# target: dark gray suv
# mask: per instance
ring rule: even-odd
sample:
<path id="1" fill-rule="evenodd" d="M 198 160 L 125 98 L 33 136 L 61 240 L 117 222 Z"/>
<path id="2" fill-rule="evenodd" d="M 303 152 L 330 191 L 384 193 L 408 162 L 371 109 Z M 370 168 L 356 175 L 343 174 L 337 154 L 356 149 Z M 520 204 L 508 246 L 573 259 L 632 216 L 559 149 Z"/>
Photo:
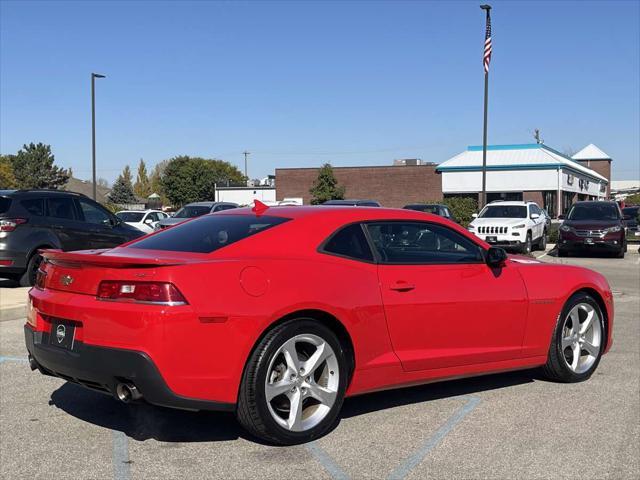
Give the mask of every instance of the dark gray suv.
<path id="1" fill-rule="evenodd" d="M 33 285 L 41 258 L 37 253 L 40 248 L 55 248 L 68 251 L 73 250 L 111 248 L 144 235 L 141 231 L 124 223 L 102 206 L 83 195 L 70 192 L 51 190 L 0 190 L 0 277 L 13 279 L 23 286 Z"/>

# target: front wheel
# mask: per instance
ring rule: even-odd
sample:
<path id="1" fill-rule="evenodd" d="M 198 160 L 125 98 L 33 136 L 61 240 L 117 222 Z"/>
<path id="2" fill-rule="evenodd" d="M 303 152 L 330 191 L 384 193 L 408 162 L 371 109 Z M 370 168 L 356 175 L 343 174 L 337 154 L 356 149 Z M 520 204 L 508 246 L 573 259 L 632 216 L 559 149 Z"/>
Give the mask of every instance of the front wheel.
<path id="1" fill-rule="evenodd" d="M 539 239 L 538 246 L 541 251 L 546 251 L 547 245 L 547 233 L 548 232 L 544 231 L 541 238 Z"/>
<path id="2" fill-rule="evenodd" d="M 522 246 L 521 249 L 521 253 L 526 254 L 530 254 L 532 250 L 532 239 L 531 232 L 528 232 L 526 238 L 525 242 Z"/>
<path id="3" fill-rule="evenodd" d="M 325 434 L 336 425 L 342 405 L 347 384 L 349 372 L 345 351 L 337 337 L 328 327 L 312 319 L 302 318 L 288 321 L 274 328 L 258 343 L 245 368 L 237 406 L 237 419 L 248 431 L 257 437 L 276 444 L 290 445 L 308 442 Z"/>
<path id="4" fill-rule="evenodd" d="M 603 351 L 605 347 L 606 333 L 603 313 L 599 305 L 590 295 L 581 292 L 573 295 L 566 303 L 558 319 L 550 347 L 547 362 L 544 368 L 545 375 L 552 380 L 563 382 L 578 382 L 588 379 L 598 366 Z"/>

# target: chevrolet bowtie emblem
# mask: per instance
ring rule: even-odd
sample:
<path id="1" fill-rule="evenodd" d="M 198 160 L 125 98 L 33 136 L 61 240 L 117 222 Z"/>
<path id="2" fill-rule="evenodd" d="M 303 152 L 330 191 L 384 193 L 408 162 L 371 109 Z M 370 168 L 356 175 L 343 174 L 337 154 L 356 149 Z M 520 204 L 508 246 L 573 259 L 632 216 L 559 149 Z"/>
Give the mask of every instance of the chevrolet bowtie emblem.
<path id="1" fill-rule="evenodd" d="M 69 286 L 71 283 L 72 285 L 74 278 L 69 275 L 64 275 L 60 277 L 60 283 L 64 286 Z"/>

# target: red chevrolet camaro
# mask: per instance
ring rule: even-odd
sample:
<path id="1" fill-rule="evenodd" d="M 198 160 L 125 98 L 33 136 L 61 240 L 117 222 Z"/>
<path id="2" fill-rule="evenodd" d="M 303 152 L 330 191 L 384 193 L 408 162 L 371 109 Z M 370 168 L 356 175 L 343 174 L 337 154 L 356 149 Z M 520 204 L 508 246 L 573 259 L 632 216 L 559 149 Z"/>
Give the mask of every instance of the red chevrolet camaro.
<path id="1" fill-rule="evenodd" d="M 345 396 L 463 376 L 543 366 L 548 377 L 565 383 L 588 379 L 612 343 L 613 298 L 604 276 L 583 268 L 543 263 L 527 257 L 510 257 L 442 217 L 409 210 L 341 207 L 268 207 L 258 204 L 255 208 L 231 210 L 201 217 L 109 250 L 74 252 L 46 251 L 36 286 L 30 292 L 30 308 L 25 333 L 31 368 L 128 401 L 145 401 L 157 405 L 186 409 L 235 411 L 241 424 L 253 434 L 272 443 L 293 444 L 308 441 L 326 433 L 336 424 Z"/>

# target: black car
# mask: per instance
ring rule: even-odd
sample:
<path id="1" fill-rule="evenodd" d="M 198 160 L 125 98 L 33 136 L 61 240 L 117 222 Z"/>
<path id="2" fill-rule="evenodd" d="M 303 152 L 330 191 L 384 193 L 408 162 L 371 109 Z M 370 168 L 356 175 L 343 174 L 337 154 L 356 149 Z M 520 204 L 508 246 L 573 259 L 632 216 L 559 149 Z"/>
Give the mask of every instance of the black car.
<path id="1" fill-rule="evenodd" d="M 81 194 L 52 190 L 0 190 L 0 277 L 13 279 L 23 286 L 33 285 L 41 258 L 37 253 L 39 249 L 50 248 L 74 250 L 111 248 L 144 235 L 141 231 L 124 223 L 98 203 Z"/>
<path id="2" fill-rule="evenodd" d="M 636 205 L 623 207 L 622 211 L 624 222 L 629 232 L 638 232 L 638 220 L 640 216 L 640 206 Z"/>
<path id="3" fill-rule="evenodd" d="M 592 252 L 599 251 L 615 253 L 619 258 L 623 258 L 627 249 L 627 245 L 622 213 L 617 203 L 610 201 L 584 201 L 573 204 L 566 217 L 561 215 L 559 218 L 564 220 L 559 229 L 558 250 L 558 256 L 565 256 L 576 251 L 585 252 Z"/>
<path id="4" fill-rule="evenodd" d="M 403 209 L 407 209 L 417 211 L 434 214 L 448 219 L 454 222 L 458 223 L 457 219 L 454 216 L 446 205 L 438 204 L 408 204 L 403 207 Z"/>
<path id="5" fill-rule="evenodd" d="M 372 200 L 350 199 L 346 199 L 342 200 L 330 200 L 326 201 L 321 205 L 346 206 L 350 206 L 373 207 L 381 207 L 381 204 L 379 202 Z"/>

